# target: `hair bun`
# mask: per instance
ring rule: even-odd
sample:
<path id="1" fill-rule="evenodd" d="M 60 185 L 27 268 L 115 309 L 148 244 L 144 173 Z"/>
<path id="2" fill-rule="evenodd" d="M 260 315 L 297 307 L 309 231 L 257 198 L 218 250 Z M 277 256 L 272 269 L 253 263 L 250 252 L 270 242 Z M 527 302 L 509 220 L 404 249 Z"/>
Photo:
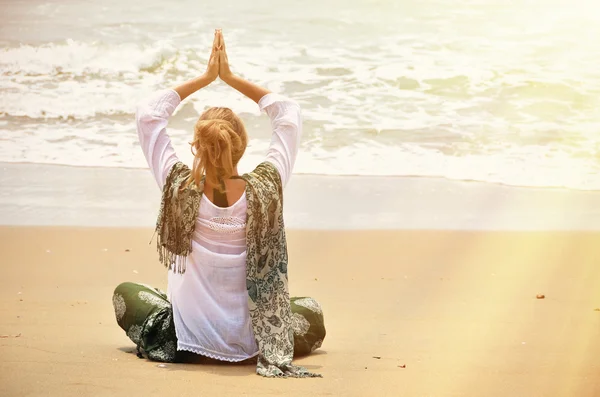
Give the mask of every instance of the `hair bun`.
<path id="1" fill-rule="evenodd" d="M 194 156 L 193 179 L 197 184 L 203 175 L 207 176 L 205 180 L 215 186 L 219 186 L 219 181 L 230 177 L 233 173 L 238 162 L 246 149 L 247 137 L 244 125 L 237 115 L 227 108 L 209 108 L 200 118 L 195 125 L 194 139 L 191 145 Z"/>
<path id="2" fill-rule="evenodd" d="M 198 125 L 199 129 L 204 130 L 204 132 L 216 132 L 221 129 L 226 128 L 232 128 L 231 123 L 226 120 L 220 119 L 208 119 L 206 120 L 199 120 Z"/>

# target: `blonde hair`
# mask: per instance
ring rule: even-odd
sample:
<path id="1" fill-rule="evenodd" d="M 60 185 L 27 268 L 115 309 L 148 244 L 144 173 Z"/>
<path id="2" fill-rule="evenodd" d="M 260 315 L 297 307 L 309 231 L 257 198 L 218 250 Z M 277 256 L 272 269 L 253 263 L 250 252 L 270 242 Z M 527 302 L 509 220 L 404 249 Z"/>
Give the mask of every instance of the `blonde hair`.
<path id="1" fill-rule="evenodd" d="M 202 176 L 206 177 L 205 181 L 221 191 L 224 191 L 221 182 L 231 177 L 247 146 L 247 134 L 243 122 L 230 108 L 213 107 L 206 110 L 197 121 L 194 130 L 194 140 L 190 142 L 192 154 L 194 154 L 194 160 L 190 183 L 194 183 L 199 186 Z"/>

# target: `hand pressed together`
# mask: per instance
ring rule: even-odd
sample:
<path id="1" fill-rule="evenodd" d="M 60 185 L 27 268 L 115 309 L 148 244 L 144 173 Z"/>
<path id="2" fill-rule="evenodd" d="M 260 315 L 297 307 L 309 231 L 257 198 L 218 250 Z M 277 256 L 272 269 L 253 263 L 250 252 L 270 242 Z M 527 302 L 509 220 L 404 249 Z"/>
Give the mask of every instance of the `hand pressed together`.
<path id="1" fill-rule="evenodd" d="M 227 81 L 233 75 L 230 69 L 225 43 L 221 28 L 217 30 L 218 43 L 219 53 L 218 51 L 219 59 L 219 76 L 223 81 Z"/>
<path id="2" fill-rule="evenodd" d="M 210 79 L 208 80 L 213 81 L 219 76 L 224 81 L 232 77 L 232 73 L 230 69 L 227 55 L 225 45 L 223 34 L 221 29 L 216 29 L 213 42 L 212 49 L 205 74 Z"/>
<path id="3" fill-rule="evenodd" d="M 218 77 L 219 73 L 219 63 L 218 44 L 218 40 L 217 30 L 215 30 L 215 36 L 213 42 L 212 48 L 207 67 L 205 74 L 210 81 L 214 81 Z"/>
<path id="4" fill-rule="evenodd" d="M 202 75 L 187 81 L 176 86 L 173 90 L 177 92 L 181 100 L 183 100 L 195 92 L 209 85 L 218 77 L 231 87 L 235 89 L 254 101 L 258 103 L 260 99 L 270 92 L 270 91 L 255 84 L 239 76 L 235 75 L 231 72 L 222 31 L 219 29 L 215 29 L 214 38 L 211 52 L 206 70 Z"/>

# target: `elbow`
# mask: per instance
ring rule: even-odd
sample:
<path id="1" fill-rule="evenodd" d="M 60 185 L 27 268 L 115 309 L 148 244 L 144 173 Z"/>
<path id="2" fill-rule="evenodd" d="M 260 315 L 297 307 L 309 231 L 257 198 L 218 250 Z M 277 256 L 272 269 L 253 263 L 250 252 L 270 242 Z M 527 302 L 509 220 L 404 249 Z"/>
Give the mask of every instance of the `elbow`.
<path id="1" fill-rule="evenodd" d="M 295 135 L 297 134 L 301 126 L 301 122 L 294 118 L 284 118 L 277 120 L 273 123 L 273 127 L 274 131 L 281 131 L 286 134 L 290 134 Z"/>
<path id="2" fill-rule="evenodd" d="M 290 100 L 290 101 L 286 106 L 285 117 L 284 115 L 283 121 L 288 125 L 299 131 L 302 127 L 302 114 L 301 109 L 298 103 Z"/>
<path id="3" fill-rule="evenodd" d="M 286 107 L 289 108 L 295 108 L 299 112 L 301 108 L 300 107 L 299 103 L 295 100 L 290 98 L 286 98 L 283 102 Z"/>
<path id="4" fill-rule="evenodd" d="M 151 118 L 151 114 L 150 109 L 147 102 L 145 101 L 141 101 L 136 105 L 135 112 L 135 117 L 137 122 L 141 121 L 148 120 Z"/>
<path id="5" fill-rule="evenodd" d="M 135 117 L 138 135 L 140 142 L 146 141 L 151 134 L 152 136 L 153 128 L 155 123 L 155 119 L 152 114 L 148 109 L 147 106 L 142 105 L 138 105 L 136 109 Z"/>
<path id="6" fill-rule="evenodd" d="M 297 131 L 301 130 L 302 126 L 302 116 L 299 105 L 292 105 L 287 104 L 280 112 L 276 117 L 273 117 L 273 125 L 274 129 L 282 129 L 288 131 Z"/>
<path id="7" fill-rule="evenodd" d="M 152 130 L 151 126 L 155 125 L 159 118 L 153 113 L 151 108 L 145 103 L 141 103 L 137 105 L 135 114 L 136 124 L 138 128 L 139 133 L 142 134 L 147 131 Z"/>
<path id="8" fill-rule="evenodd" d="M 148 122 L 154 119 L 154 115 L 160 114 L 158 105 L 160 101 L 159 102 L 158 92 L 150 96 L 143 98 L 137 102 L 135 109 L 135 117 L 138 122 Z"/>
<path id="9" fill-rule="evenodd" d="M 301 108 L 299 104 L 294 100 L 289 98 L 273 94 L 269 94 L 274 96 L 272 97 L 267 97 L 267 101 L 263 104 L 261 104 L 261 109 L 265 109 L 270 118 L 277 118 L 284 117 L 289 118 L 289 116 L 296 115 L 300 118 L 301 112 Z"/>

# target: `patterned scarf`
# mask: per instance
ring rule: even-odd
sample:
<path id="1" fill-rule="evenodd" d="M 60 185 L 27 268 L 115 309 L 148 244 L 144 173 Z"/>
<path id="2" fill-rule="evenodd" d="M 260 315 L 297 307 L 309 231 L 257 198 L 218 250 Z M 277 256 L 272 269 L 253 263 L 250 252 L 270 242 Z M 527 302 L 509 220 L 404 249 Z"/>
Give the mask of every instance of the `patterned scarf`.
<path id="1" fill-rule="evenodd" d="M 283 218 L 283 191 L 279 172 L 270 162 L 263 162 L 252 172 L 241 176 L 246 182 L 247 215 L 246 238 L 247 247 L 246 270 L 246 280 L 249 311 L 254 334 L 259 350 L 256 373 L 266 377 L 320 377 L 321 375 L 309 372 L 306 368 L 292 364 L 294 348 L 294 337 L 291 325 L 292 320 L 288 287 L 287 267 L 288 261 L 286 239 Z M 203 180 L 198 188 L 194 183 L 187 185 L 191 172 L 187 166 L 179 162 L 172 167 L 165 184 L 156 229 L 158 236 L 157 245 L 160 261 L 169 269 L 181 273 L 185 272 L 185 259 L 192 251 L 192 238 L 204 185 Z"/>

